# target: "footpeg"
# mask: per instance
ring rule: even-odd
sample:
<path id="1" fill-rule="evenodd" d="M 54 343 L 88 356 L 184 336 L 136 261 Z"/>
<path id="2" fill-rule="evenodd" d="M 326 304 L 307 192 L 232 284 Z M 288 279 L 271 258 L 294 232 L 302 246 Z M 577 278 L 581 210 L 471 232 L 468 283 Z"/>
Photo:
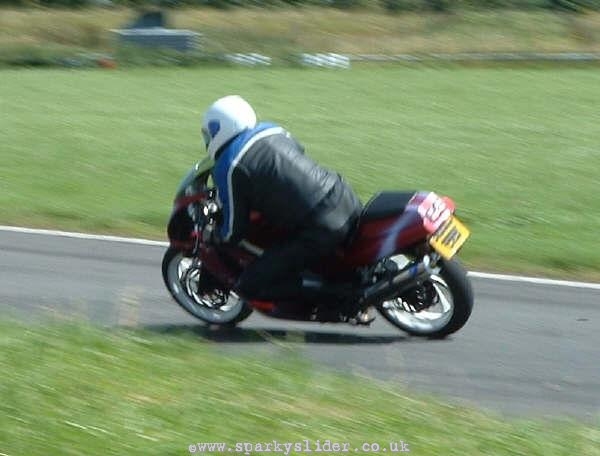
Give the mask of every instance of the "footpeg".
<path id="1" fill-rule="evenodd" d="M 374 321 L 376 317 L 373 309 L 371 307 L 359 312 L 353 317 L 348 319 L 348 323 L 354 326 L 362 325 L 363 326 L 369 326 Z"/>

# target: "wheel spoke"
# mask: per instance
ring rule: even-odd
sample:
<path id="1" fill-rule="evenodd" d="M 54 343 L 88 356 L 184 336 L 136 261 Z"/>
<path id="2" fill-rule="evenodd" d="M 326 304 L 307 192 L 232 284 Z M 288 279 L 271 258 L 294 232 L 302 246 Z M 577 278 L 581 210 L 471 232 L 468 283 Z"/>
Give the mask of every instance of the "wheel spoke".
<path id="1" fill-rule="evenodd" d="M 448 291 L 447 285 L 442 286 L 435 281 L 433 281 L 433 286 L 437 294 L 438 299 L 438 303 L 441 307 L 443 313 L 450 311 L 453 305 L 451 301 L 452 297 L 448 295 L 449 289 Z"/>
<path id="2" fill-rule="evenodd" d="M 440 275 L 438 268 L 430 278 L 432 290 L 421 293 L 428 299 L 432 301 L 432 305 L 423 308 L 412 304 L 407 300 L 399 298 L 384 302 L 381 307 L 382 311 L 399 326 L 413 332 L 424 334 L 433 333 L 444 327 L 448 322 L 452 316 L 454 308 L 454 304 L 450 290 L 448 285 Z"/>
<path id="3" fill-rule="evenodd" d="M 207 322 L 221 324 L 234 320 L 239 314 L 244 304 L 237 295 L 218 289 L 203 291 L 201 283 L 202 279 L 202 264 L 178 254 L 174 256 L 168 266 L 167 275 L 168 286 L 177 302 L 193 315 Z"/>

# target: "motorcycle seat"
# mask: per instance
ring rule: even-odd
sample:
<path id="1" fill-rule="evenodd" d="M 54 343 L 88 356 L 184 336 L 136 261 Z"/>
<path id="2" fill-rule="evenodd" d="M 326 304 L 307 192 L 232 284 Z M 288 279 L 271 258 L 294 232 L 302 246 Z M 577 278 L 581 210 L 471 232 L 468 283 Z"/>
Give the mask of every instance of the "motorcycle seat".
<path id="1" fill-rule="evenodd" d="M 403 213 L 409 201 L 415 194 L 415 192 L 408 192 L 386 191 L 385 192 L 381 192 L 372 197 L 363 209 L 361 216 L 361 221 L 367 221 L 383 219 L 389 217 L 398 215 Z"/>

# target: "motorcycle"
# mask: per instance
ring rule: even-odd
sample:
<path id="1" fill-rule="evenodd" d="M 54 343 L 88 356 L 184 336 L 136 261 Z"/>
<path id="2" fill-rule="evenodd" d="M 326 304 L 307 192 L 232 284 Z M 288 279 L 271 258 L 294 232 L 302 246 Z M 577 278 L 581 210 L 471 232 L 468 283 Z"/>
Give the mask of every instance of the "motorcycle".
<path id="1" fill-rule="evenodd" d="M 455 216 L 455 203 L 449 197 L 441 197 L 432 192 L 380 192 L 367 203 L 348 242 L 329 258 L 323 260 L 309 272 L 313 282 L 328 285 L 328 295 L 309 303 L 300 300 L 281 302 L 247 301 L 232 291 L 242 270 L 270 245 L 285 238 L 286 233 L 279 228 L 269 225 L 256 211 L 250 214 L 250 228 L 246 238 L 236 245 L 210 245 L 202 242 L 202 234 L 207 227 L 214 227 L 218 214 L 216 190 L 210 185 L 213 162 L 207 158 L 196 164 L 182 180 L 177 190 L 167 229 L 170 245 L 163 256 L 162 275 L 167 288 L 174 299 L 185 311 L 208 324 L 232 326 L 244 320 L 254 311 L 273 318 L 326 323 L 355 323 L 351 315 L 344 314 L 341 302 L 351 299 L 356 309 L 364 310 L 372 306 L 389 322 L 411 335 L 442 338 L 461 329 L 470 317 L 473 305 L 473 291 L 465 270 L 455 257 L 470 235 L 469 229 Z M 331 289 L 340 289 L 340 302 L 331 299 Z"/>

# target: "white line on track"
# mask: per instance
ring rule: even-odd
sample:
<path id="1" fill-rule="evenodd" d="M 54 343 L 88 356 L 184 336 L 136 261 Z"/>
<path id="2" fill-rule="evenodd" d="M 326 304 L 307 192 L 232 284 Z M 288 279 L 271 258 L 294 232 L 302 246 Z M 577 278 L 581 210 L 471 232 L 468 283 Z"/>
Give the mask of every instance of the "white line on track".
<path id="1" fill-rule="evenodd" d="M 89 240 L 93 240 L 134 244 L 151 246 L 168 247 L 168 242 L 150 240 L 135 238 L 91 234 L 53 230 L 38 229 L 9 226 L 0 225 L 0 231 L 60 237 Z M 583 288 L 596 290 L 600 290 L 600 283 L 596 283 L 582 282 L 531 277 L 500 274 L 494 274 L 474 271 L 470 271 L 469 275 L 476 278 L 502 281 L 532 283 L 542 285 L 550 285 L 577 288 Z"/>
<path id="2" fill-rule="evenodd" d="M 469 271 L 469 275 L 476 278 L 502 281 L 517 282 L 529 283 L 543 285 L 550 285 L 575 288 L 583 288 L 596 290 L 600 290 L 600 283 L 581 282 L 575 281 L 561 280 L 533 277 L 509 275 L 503 274 L 495 274 L 473 271 Z"/>
<path id="3" fill-rule="evenodd" d="M 151 240 L 132 238 L 113 236 L 89 234 L 84 233 L 68 232 L 53 230 L 37 229 L 16 227 L 12 226 L 4 226 L 0 225 L 0 231 L 11 232 L 26 234 L 44 235 L 48 236 L 61 237 L 80 239 L 105 241 L 153 246 L 167 247 L 170 243 Z"/>

